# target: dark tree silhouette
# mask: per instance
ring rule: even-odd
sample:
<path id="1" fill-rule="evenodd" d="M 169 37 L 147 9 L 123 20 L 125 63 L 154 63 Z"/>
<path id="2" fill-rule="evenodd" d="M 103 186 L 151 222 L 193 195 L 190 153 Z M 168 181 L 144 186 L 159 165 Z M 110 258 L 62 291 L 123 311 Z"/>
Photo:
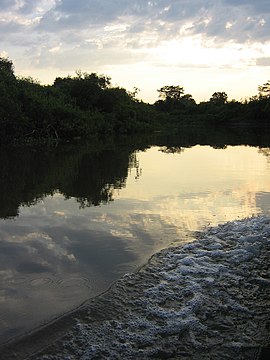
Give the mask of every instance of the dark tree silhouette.
<path id="1" fill-rule="evenodd" d="M 212 96 L 209 101 L 219 105 L 222 104 L 220 105 L 227 103 L 228 99 L 228 95 L 224 92 L 215 92 Z"/>
<path id="2" fill-rule="evenodd" d="M 89 139 L 107 136 L 152 131 L 179 131 L 183 126 L 197 126 L 212 124 L 222 126 L 239 125 L 258 129 L 269 126 L 270 114 L 270 80 L 258 87 L 260 93 L 248 101 L 239 103 L 234 101 L 229 101 L 226 92 L 215 92 L 208 102 L 197 104 L 191 94 L 185 94 L 182 85 L 170 85 L 164 86 L 157 90 L 159 94 L 159 100 L 153 106 L 135 98 L 139 89 L 135 87 L 130 93 L 123 88 L 112 86 L 110 77 L 93 73 L 89 74 L 78 70 L 75 76 L 69 76 L 62 78 L 57 77 L 53 85 L 44 86 L 30 77 L 22 78 L 15 77 L 13 62 L 7 58 L 0 57 L 0 143 L 55 143 L 64 140 L 71 140 L 80 138 Z"/>
<path id="3" fill-rule="evenodd" d="M 7 58 L 1 57 L 0 58 L 0 74 L 3 75 L 3 72 L 10 76 L 14 77 L 14 67 L 12 61 Z"/>
<path id="4" fill-rule="evenodd" d="M 268 97 L 269 99 L 270 95 L 270 80 L 269 80 L 264 84 L 259 86 L 258 88 L 259 92 L 259 96 L 262 97 Z"/>
<path id="5" fill-rule="evenodd" d="M 169 99 L 178 100 L 181 98 L 184 93 L 184 88 L 178 85 L 172 85 L 170 86 L 164 86 L 156 91 L 160 92 L 159 93 L 159 98 L 165 100 Z"/>

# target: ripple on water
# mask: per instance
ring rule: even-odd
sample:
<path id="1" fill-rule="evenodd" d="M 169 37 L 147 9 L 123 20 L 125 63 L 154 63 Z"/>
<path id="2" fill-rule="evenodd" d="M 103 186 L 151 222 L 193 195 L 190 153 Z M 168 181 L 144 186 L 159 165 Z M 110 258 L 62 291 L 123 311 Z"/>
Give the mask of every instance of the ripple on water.
<path id="1" fill-rule="evenodd" d="M 30 280 L 30 286 L 33 288 L 39 288 L 49 286 L 53 284 L 53 280 L 51 278 L 45 277 L 41 277 L 39 278 L 35 278 Z"/>
<path id="2" fill-rule="evenodd" d="M 24 284 L 26 283 L 28 279 L 25 277 L 16 277 L 8 280 L 8 284 L 15 285 L 19 285 Z"/>
<path id="3" fill-rule="evenodd" d="M 72 277 L 68 278 L 62 279 L 58 281 L 58 286 L 62 287 L 63 288 L 79 288 L 84 287 L 91 288 L 92 286 L 88 278 L 84 277 Z"/>

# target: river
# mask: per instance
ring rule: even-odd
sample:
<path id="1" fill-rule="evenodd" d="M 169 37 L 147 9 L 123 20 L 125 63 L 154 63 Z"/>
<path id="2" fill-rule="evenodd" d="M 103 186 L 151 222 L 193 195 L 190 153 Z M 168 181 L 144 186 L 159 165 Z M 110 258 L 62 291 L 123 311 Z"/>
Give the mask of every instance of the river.
<path id="1" fill-rule="evenodd" d="M 192 241 L 195 232 L 232 220 L 238 220 L 255 215 L 270 215 L 270 148 L 266 146 L 239 145 L 218 147 L 209 145 L 170 145 L 153 143 L 147 146 L 106 145 L 89 144 L 85 146 L 71 145 L 48 150 L 17 148 L 1 151 L 1 164 L 0 241 L 1 285 L 0 300 L 1 304 L 0 335 L 1 342 L 22 334 L 78 306 L 85 301 L 105 291 L 114 282 L 126 273 L 133 272 L 145 263 L 154 253 L 171 245 L 177 245 Z"/>

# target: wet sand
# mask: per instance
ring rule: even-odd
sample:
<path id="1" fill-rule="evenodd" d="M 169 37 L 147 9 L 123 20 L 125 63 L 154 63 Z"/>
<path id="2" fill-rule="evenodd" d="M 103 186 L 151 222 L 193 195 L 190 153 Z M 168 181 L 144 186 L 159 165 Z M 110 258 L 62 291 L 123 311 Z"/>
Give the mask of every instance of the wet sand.
<path id="1" fill-rule="evenodd" d="M 82 307 L 31 333 L 7 343 L 0 348 L 1 358 L 6 360 L 13 359 L 57 360 L 68 359 L 173 359 L 244 359 L 269 359 L 270 295 L 269 258 L 270 240 L 270 219 L 266 217 L 257 217 L 228 223 L 198 234 L 194 242 L 181 246 L 166 249 L 154 255 L 145 266 L 135 273 L 126 275 L 114 284 L 107 292 L 85 303 Z"/>

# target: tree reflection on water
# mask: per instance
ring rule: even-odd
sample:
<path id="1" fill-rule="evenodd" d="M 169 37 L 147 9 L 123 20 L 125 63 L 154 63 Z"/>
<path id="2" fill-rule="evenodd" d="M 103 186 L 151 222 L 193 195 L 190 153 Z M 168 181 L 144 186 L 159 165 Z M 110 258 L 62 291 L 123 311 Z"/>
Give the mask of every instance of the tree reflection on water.
<path id="1" fill-rule="evenodd" d="M 114 190 L 125 187 L 129 169 L 134 168 L 137 180 L 141 175 L 141 170 L 136 155 L 136 150 L 144 150 L 151 145 L 159 145 L 162 152 L 171 153 L 183 153 L 184 149 L 198 144 L 211 146 L 215 148 L 224 148 L 228 145 L 247 145 L 263 147 L 259 150 L 264 156 L 269 156 L 269 151 L 266 134 L 262 135 L 240 131 L 232 133 L 220 132 L 213 129 L 202 129 L 198 130 L 190 128 L 175 136 L 158 136 L 127 139 L 107 144 L 103 142 L 96 142 L 92 144 L 58 146 L 57 148 L 40 148 L 16 147 L 12 148 L 6 147 L 0 149 L 0 186 L 1 190 L 0 199 L 0 217 L 5 219 L 18 216 L 19 207 L 33 205 L 46 196 L 59 191 L 66 198 L 76 198 L 81 208 L 103 204 L 113 201 Z"/>

